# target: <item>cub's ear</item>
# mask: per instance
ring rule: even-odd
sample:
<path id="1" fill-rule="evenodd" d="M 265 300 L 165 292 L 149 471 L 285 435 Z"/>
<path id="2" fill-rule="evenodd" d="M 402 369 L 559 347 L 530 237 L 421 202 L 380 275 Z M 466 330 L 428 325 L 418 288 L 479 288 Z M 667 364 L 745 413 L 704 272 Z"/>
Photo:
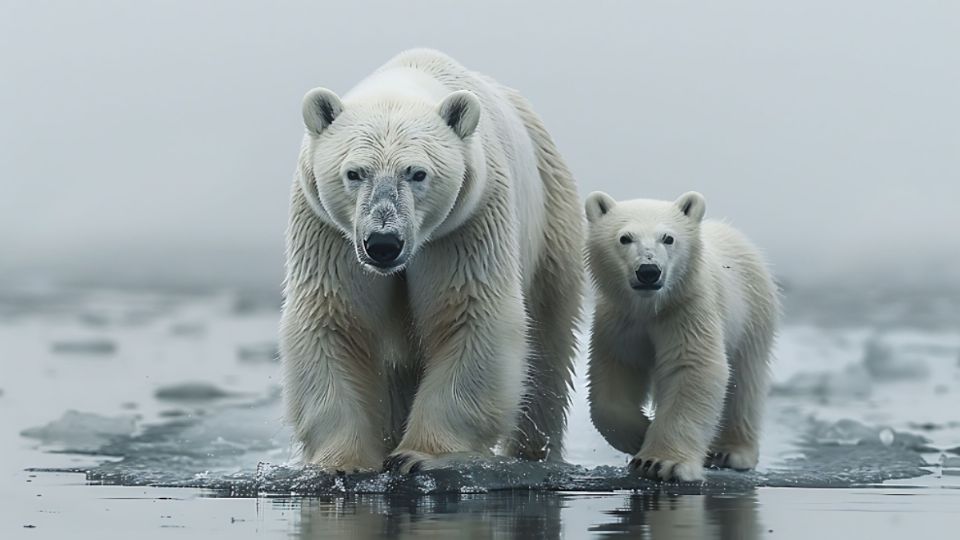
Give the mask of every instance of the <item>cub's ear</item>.
<path id="1" fill-rule="evenodd" d="M 442 100 L 438 109 L 440 115 L 451 129 L 462 139 L 469 137 L 476 130 L 480 118 L 481 106 L 479 99 L 471 91 L 461 90 L 452 93 Z"/>
<path id="2" fill-rule="evenodd" d="M 606 214 L 616 205 L 616 201 L 606 193 L 597 191 L 590 194 L 587 198 L 585 204 L 586 215 L 589 222 L 594 222 Z"/>
<path id="3" fill-rule="evenodd" d="M 705 199 L 699 192 L 691 191 L 680 196 L 675 203 L 682 213 L 694 221 L 698 223 L 703 219 L 705 212 Z"/>
<path id="4" fill-rule="evenodd" d="M 305 125 L 312 134 L 318 135 L 331 124 L 343 110 L 343 106 L 338 96 L 333 92 L 324 88 L 314 88 L 305 95 L 302 106 L 302 112 Z"/>

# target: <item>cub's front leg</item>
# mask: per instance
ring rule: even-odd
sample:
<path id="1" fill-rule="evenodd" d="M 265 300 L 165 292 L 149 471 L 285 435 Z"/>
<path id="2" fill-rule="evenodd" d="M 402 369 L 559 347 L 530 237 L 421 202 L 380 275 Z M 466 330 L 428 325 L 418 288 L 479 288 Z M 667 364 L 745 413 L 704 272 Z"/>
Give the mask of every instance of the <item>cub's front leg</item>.
<path id="1" fill-rule="evenodd" d="M 452 254 L 460 248 L 447 243 L 433 246 L 418 256 L 417 265 L 408 269 L 411 304 L 423 355 L 424 371 L 401 442 L 384 463 L 384 468 L 405 473 L 436 466 L 435 458 L 448 454 L 489 454 L 491 448 L 514 428 L 524 384 L 526 347 L 525 334 L 526 323 L 518 270 L 497 259 L 496 254 L 465 250 Z"/>
<path id="2" fill-rule="evenodd" d="M 595 427 L 611 446 L 624 453 L 635 454 L 641 449 L 650 421 L 642 411 L 642 406 L 649 397 L 650 375 L 654 360 L 653 348 L 647 339 L 634 336 L 625 339 L 614 317 L 604 311 L 603 305 L 599 305 L 595 314 L 591 335 L 589 371 L 589 399 L 591 419 Z"/>
<path id="3" fill-rule="evenodd" d="M 699 321 L 689 327 L 662 327 L 659 335 L 655 334 L 654 341 L 657 352 L 657 361 L 653 376 L 655 415 L 642 447 L 628 466 L 630 470 L 648 478 L 664 480 L 703 481 L 703 463 L 710 443 L 714 436 L 723 410 L 725 393 L 729 372 L 723 345 L 720 321 Z"/>

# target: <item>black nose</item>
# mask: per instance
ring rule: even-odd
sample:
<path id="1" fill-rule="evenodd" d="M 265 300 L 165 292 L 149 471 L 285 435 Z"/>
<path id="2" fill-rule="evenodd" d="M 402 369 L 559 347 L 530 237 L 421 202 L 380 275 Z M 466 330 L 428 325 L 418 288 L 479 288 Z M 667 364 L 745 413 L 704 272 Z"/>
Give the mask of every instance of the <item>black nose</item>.
<path id="1" fill-rule="evenodd" d="M 642 264 L 636 272 L 636 276 L 639 282 L 643 284 L 650 285 L 657 283 L 661 275 L 661 270 L 659 266 L 654 264 Z"/>
<path id="2" fill-rule="evenodd" d="M 396 260 L 403 248 L 404 243 L 397 235 L 393 234 L 372 233 L 364 243 L 364 250 L 369 257 L 375 262 L 379 264 L 388 264 Z"/>

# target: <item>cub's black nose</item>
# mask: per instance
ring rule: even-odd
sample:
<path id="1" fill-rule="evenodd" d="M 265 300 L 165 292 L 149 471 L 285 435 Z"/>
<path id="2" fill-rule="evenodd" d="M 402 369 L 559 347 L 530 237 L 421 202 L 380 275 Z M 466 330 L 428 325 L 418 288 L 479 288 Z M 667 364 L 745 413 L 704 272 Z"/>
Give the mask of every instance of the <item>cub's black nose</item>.
<path id="1" fill-rule="evenodd" d="M 641 284 L 650 285 L 657 283 L 661 276 L 661 270 L 659 266 L 654 264 L 641 264 L 636 273 L 636 277 Z"/>
<path id="2" fill-rule="evenodd" d="M 364 241 L 364 250 L 369 257 L 377 264 L 386 265 L 396 260 L 402 251 L 404 243 L 396 234 L 392 234 L 373 233 Z"/>

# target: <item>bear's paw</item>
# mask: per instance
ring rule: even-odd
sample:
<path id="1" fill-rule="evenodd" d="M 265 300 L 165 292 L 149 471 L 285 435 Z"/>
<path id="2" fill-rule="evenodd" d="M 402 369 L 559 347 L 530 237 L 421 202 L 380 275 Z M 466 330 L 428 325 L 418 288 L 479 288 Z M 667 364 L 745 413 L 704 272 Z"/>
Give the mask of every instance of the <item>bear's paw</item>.
<path id="1" fill-rule="evenodd" d="M 749 447 L 722 447 L 709 452 L 705 465 L 711 468 L 727 468 L 739 471 L 747 471 L 755 468 L 758 461 L 758 453 L 757 449 Z"/>
<path id="2" fill-rule="evenodd" d="M 629 473 L 653 480 L 661 481 L 704 482 L 703 466 L 701 463 L 693 461 L 682 461 L 652 456 L 638 455 L 632 459 L 627 468 Z"/>
<path id="3" fill-rule="evenodd" d="M 384 460 L 382 468 L 384 472 L 393 472 L 401 474 L 412 474 L 423 470 L 430 469 L 435 457 L 430 454 L 409 450 L 397 450 Z"/>

